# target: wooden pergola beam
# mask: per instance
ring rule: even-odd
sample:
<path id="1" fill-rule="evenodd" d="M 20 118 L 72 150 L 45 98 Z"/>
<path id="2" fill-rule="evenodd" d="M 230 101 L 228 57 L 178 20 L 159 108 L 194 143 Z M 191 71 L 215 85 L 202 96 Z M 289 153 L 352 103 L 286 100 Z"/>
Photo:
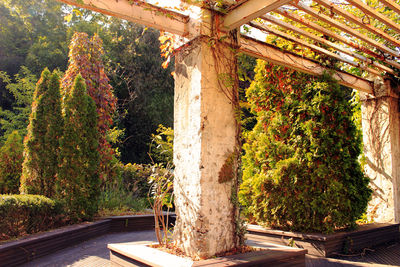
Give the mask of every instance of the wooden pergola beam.
<path id="1" fill-rule="evenodd" d="M 391 36 L 378 28 L 375 27 L 369 24 L 364 23 L 361 19 L 352 14 L 345 10 L 337 6 L 331 2 L 327 0 L 314 0 L 315 2 L 328 8 L 334 13 L 339 15 L 359 26 L 365 29 L 386 40 L 396 46 L 400 46 L 400 40 L 397 39 Z M 382 1 L 380 2 L 384 2 L 386 1 Z"/>
<path id="2" fill-rule="evenodd" d="M 322 75 L 327 69 L 323 67 L 318 63 L 309 59 L 304 58 L 293 53 L 283 51 L 273 46 L 244 35 L 241 35 L 241 46 L 239 51 L 251 56 L 268 61 L 275 64 L 283 66 L 306 73 L 317 76 Z M 373 93 L 373 84 L 369 81 L 344 72 L 337 71 L 333 77 L 342 85 L 361 91 L 371 94 Z"/>
<path id="3" fill-rule="evenodd" d="M 265 15 L 261 17 L 261 18 L 299 34 L 310 39 L 335 49 L 341 52 L 358 59 L 368 64 L 372 64 L 371 60 L 348 49 L 315 35 L 308 32 L 292 25 L 281 20 L 273 16 L 269 15 Z M 353 61 L 340 57 L 335 56 L 329 55 L 336 58 L 342 61 L 357 67 L 359 67 L 370 72 L 371 73 L 379 75 L 377 71 L 369 68 L 365 68 L 365 67 Z M 394 73 L 394 71 L 382 65 L 378 64 L 379 65 L 374 65 L 383 71 L 387 71 L 390 73 Z"/>
<path id="4" fill-rule="evenodd" d="M 388 0 L 380 0 L 381 4 L 382 3 L 397 13 L 400 14 L 400 4 L 399 6 L 396 2 Z"/>
<path id="5" fill-rule="evenodd" d="M 350 46 L 354 48 L 358 51 L 363 52 L 369 55 L 374 57 L 379 60 L 382 60 L 382 57 L 369 49 L 363 47 L 349 39 L 323 27 L 292 12 L 290 12 L 282 8 L 279 8 L 273 12 L 275 12 L 285 17 L 290 19 L 318 32 Z M 393 69 L 381 64 L 374 60 L 371 64 L 389 73 L 394 73 Z M 400 69 L 400 65 L 394 61 L 390 62 L 386 60 L 387 63 L 395 67 Z"/>
<path id="6" fill-rule="evenodd" d="M 224 21 L 223 25 L 226 30 L 232 30 L 241 26 L 262 15 L 274 10 L 279 7 L 285 5 L 293 0 L 249 0 L 232 10 L 224 17 Z"/>
<path id="7" fill-rule="evenodd" d="M 249 25 L 262 31 L 267 32 L 295 43 L 305 47 L 307 47 L 316 52 L 318 52 L 326 55 L 332 58 L 334 58 L 340 61 L 356 67 L 358 67 L 368 72 L 377 75 L 378 75 L 382 74 L 378 71 L 367 67 L 361 64 L 349 59 L 340 56 L 323 48 L 317 46 L 309 43 L 305 41 L 283 32 L 261 24 L 256 22 L 250 22 Z"/>
<path id="8" fill-rule="evenodd" d="M 368 15 L 380 21 L 398 33 L 400 33 L 400 26 L 382 14 L 365 4 L 362 1 L 358 0 L 345 0 L 349 3 L 358 8 Z"/>
<path id="9" fill-rule="evenodd" d="M 176 12 L 171 11 L 140 1 L 116 0 L 113 1 L 109 0 L 57 0 L 64 3 L 87 9 L 126 20 L 143 25 L 183 36 L 189 35 L 188 26 L 189 17 Z"/>
<path id="10" fill-rule="evenodd" d="M 333 27 L 337 28 L 373 46 L 379 50 L 383 52 L 391 55 L 395 57 L 400 57 L 400 53 L 387 47 L 376 41 L 362 34 L 350 27 L 334 20 L 328 16 L 321 14 L 315 10 L 306 5 L 303 4 L 299 2 L 300 3 L 294 3 L 293 5 L 314 17 L 329 24 Z"/>

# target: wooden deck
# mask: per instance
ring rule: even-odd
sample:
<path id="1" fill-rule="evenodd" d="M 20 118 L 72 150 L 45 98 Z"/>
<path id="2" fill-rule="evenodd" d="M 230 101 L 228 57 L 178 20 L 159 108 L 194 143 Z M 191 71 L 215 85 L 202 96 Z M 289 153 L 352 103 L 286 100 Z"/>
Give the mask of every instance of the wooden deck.
<path id="1" fill-rule="evenodd" d="M 61 250 L 28 263 L 21 266 L 26 267 L 49 267 L 56 266 L 89 267 L 93 266 L 100 267 L 110 266 L 109 257 L 109 251 L 106 244 L 113 243 L 127 243 L 141 241 L 156 241 L 154 231 L 139 231 L 137 232 L 112 233 L 97 237 L 83 242 L 77 245 Z M 366 254 L 343 257 L 336 255 L 335 258 L 325 258 L 306 255 L 306 267 L 318 267 L 363 266 L 370 267 L 374 266 L 379 267 L 385 266 L 389 267 L 394 266 L 400 266 L 400 244 L 398 243 L 392 245 L 379 247 L 373 251 L 365 251 Z M 0 259 L 0 266 L 2 266 Z"/>
<path id="2" fill-rule="evenodd" d="M 69 266 L 80 267 L 94 266 L 98 267 L 105 266 L 110 266 L 108 244 L 131 244 L 140 241 L 148 242 L 156 240 L 154 230 L 148 230 L 154 227 L 154 221 L 152 216 L 138 216 L 134 218 L 131 216 L 121 216 L 106 220 L 93 223 L 88 223 L 66 227 L 41 234 L 32 235 L 31 237 L 6 243 L 0 244 L 0 267 L 18 266 L 33 267 Z M 350 255 L 345 255 L 335 254 L 328 258 L 306 255 L 306 266 L 313 267 L 326 266 L 330 267 L 343 266 L 400 266 L 400 242 L 395 242 L 390 244 L 382 245 L 373 249 L 366 249 L 356 254 Z M 249 245 L 257 246 L 263 244 L 264 247 L 267 240 L 262 240 L 262 237 L 251 234 L 247 235 Z M 267 246 L 271 248 L 282 246 L 276 244 L 268 243 Z"/>

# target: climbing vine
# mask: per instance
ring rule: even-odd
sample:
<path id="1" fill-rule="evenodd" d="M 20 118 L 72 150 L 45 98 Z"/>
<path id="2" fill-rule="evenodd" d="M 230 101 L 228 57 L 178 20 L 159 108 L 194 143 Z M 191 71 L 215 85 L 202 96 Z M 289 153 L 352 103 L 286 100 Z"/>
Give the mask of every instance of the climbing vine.
<path id="1" fill-rule="evenodd" d="M 80 73 L 85 81 L 88 94 L 95 101 L 98 118 L 99 145 L 98 148 L 100 155 L 100 174 L 103 182 L 109 181 L 115 176 L 114 169 L 111 165 L 114 153 L 107 139 L 107 134 L 113 122 L 112 117 L 116 108 L 116 99 L 114 95 L 108 78 L 105 72 L 104 65 L 102 59 L 104 52 L 102 46 L 102 41 L 96 34 L 90 39 L 86 33 L 80 33 L 78 32 L 73 35 L 70 46 L 69 59 L 69 65 L 62 82 L 62 94 L 64 101 L 68 98 L 71 93 L 76 78 Z"/>

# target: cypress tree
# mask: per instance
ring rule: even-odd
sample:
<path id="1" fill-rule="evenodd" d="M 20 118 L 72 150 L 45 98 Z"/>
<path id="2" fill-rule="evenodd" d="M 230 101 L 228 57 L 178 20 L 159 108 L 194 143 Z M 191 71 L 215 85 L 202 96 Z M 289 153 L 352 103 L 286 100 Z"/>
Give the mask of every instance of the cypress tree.
<path id="1" fill-rule="evenodd" d="M 369 180 L 363 173 L 358 158 L 361 151 L 361 135 L 352 119 L 352 108 L 345 88 L 341 88 L 338 83 L 327 75 L 320 78 L 316 78 L 264 62 L 259 60 L 256 70 L 256 76 L 247 93 L 252 110 L 257 115 L 257 124 L 247 136 L 247 141 L 244 147 L 246 153 L 243 159 L 243 184 L 241 185 L 240 198 L 249 216 L 260 224 L 281 229 L 308 232 L 331 232 L 341 228 L 352 227 L 365 211 L 372 192 L 368 186 Z"/>
<path id="2" fill-rule="evenodd" d="M 32 105 L 32 110 L 28 127 L 28 133 L 25 139 L 24 146 L 24 158 L 20 189 L 21 193 L 36 194 L 40 194 L 49 197 L 53 197 L 55 192 L 55 185 L 56 175 L 58 171 L 59 153 L 59 140 L 63 131 L 63 123 L 61 111 L 60 79 L 55 70 L 52 75 L 49 70 L 45 69 L 42 73 L 41 77 L 37 84 Z"/>
<path id="3" fill-rule="evenodd" d="M 102 58 L 104 53 L 102 45 L 102 41 L 96 34 L 90 40 L 87 34 L 78 32 L 73 35 L 70 43 L 69 60 L 68 68 L 62 81 L 63 95 L 64 100 L 72 90 L 75 80 L 78 74 L 82 75 L 86 85 L 87 92 L 95 102 L 98 115 L 99 149 L 100 157 L 100 174 L 103 182 L 110 180 L 114 175 L 112 166 L 110 166 L 113 156 L 113 150 L 106 138 L 107 133 L 112 125 L 112 117 L 116 108 L 116 99 L 113 94 L 111 85 L 109 83 L 109 79 L 106 75 Z"/>
<path id="4" fill-rule="evenodd" d="M 61 160 L 59 178 L 57 181 L 57 194 L 60 199 L 64 200 L 69 213 L 74 220 L 85 219 L 90 219 L 97 211 L 97 199 L 99 192 L 99 163 L 97 119 L 96 105 L 91 97 L 87 94 L 86 89 L 85 82 L 81 75 L 77 75 L 74 85 L 70 93 L 64 101 L 64 134 L 61 140 Z"/>

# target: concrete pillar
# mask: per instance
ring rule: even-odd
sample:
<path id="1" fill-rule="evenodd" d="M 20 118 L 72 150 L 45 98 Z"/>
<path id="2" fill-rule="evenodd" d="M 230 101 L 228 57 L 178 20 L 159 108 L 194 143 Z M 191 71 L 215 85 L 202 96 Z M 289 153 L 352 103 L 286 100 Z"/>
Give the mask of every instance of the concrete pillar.
<path id="1" fill-rule="evenodd" d="M 364 151 L 366 158 L 366 173 L 371 178 L 370 185 L 373 190 L 373 195 L 368 207 L 368 217 L 373 219 L 376 222 L 400 222 L 400 216 L 400 139 L 399 95 L 392 88 L 389 81 L 384 81 L 378 78 L 374 83 L 374 95 L 361 93 L 362 124 L 363 132 Z"/>
<path id="2" fill-rule="evenodd" d="M 178 50 L 176 55 L 175 72 L 174 133 L 174 160 L 175 168 L 174 189 L 177 218 L 174 233 L 174 241 L 188 256 L 203 258 L 212 256 L 217 253 L 226 251 L 236 246 L 237 242 L 236 225 L 233 215 L 236 211 L 231 199 L 236 178 L 236 173 L 232 165 L 233 153 L 236 149 L 237 139 L 237 127 L 234 106 L 227 93 L 232 92 L 232 87 L 223 85 L 227 82 L 234 86 L 236 79 L 231 80 L 230 75 L 232 68 L 236 69 L 235 53 L 226 45 L 216 46 L 215 39 L 202 35 L 193 40 Z"/>

